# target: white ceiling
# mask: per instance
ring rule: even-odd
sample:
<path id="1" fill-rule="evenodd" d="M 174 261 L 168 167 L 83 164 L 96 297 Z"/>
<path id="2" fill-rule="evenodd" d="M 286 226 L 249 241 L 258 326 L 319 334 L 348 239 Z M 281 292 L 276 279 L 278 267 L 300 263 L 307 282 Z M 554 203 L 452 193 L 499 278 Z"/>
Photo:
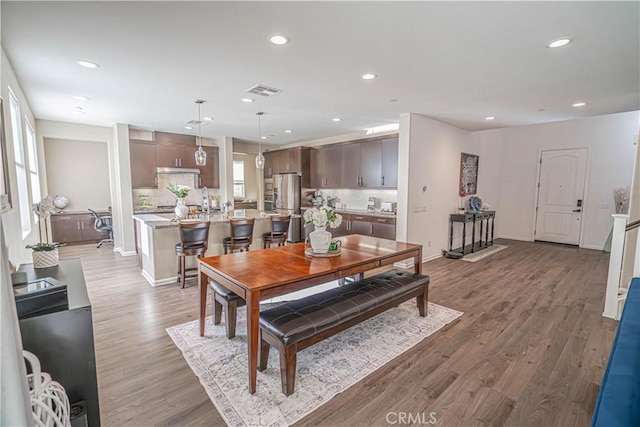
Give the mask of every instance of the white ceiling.
<path id="1" fill-rule="evenodd" d="M 258 135 L 256 111 L 263 111 L 262 134 L 273 135 L 267 142 L 280 145 L 359 131 L 365 128 L 397 122 L 399 113 L 420 113 L 468 130 L 516 126 L 640 109 L 640 2 L 163 2 L 1 2 L 2 42 L 37 118 L 93 124 L 127 123 L 140 129 L 187 133 L 184 122 L 198 117 L 194 99 L 203 98 L 202 116 L 214 116 L 214 121 L 203 129 L 203 136 L 225 135 L 256 141 Z M 248 104 L 239 101 L 254 84 L 263 84 L 284 90 L 281 94 Z M 573 37 L 574 43 L 554 51 L 545 47 L 546 42 L 562 36 Z M 292 39 L 287 46 L 275 46 L 267 39 L 271 34 L 284 34 Z M 100 69 L 90 70 L 76 65 L 80 58 L 100 63 Z M 377 73 L 378 79 L 366 82 L 359 77 L 366 72 Z M 572 108 L 572 102 L 587 101 L 587 107 Z M 89 102 L 75 101 L 73 95 L 89 96 Z M 84 107 L 86 115 L 74 113 L 76 106 Z M 484 121 L 485 116 L 497 116 L 496 121 Z"/>

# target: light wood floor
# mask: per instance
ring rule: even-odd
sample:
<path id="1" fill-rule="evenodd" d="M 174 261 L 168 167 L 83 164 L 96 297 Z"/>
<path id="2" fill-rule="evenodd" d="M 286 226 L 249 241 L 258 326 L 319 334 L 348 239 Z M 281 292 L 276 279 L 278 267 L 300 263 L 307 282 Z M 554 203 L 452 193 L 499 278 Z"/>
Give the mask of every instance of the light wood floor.
<path id="1" fill-rule="evenodd" d="M 430 301 L 465 312 L 463 316 L 346 391 L 301 421 L 298 425 L 387 425 L 398 420 L 399 413 L 417 414 L 427 420 L 432 411 L 439 426 L 493 425 L 588 426 L 617 323 L 602 316 L 608 257 L 601 252 L 557 245 L 502 240 L 509 248 L 477 263 L 441 258 L 425 264 L 423 273 L 431 275 Z M 62 258 L 81 257 L 93 308 L 101 415 L 103 426 L 148 426 L 152 425 L 215 426 L 225 424 L 202 387 L 165 331 L 167 327 L 197 319 L 198 298 L 195 282 L 182 291 L 176 284 L 153 288 L 139 275 L 135 257 L 116 256 L 110 247 L 76 246 L 62 248 Z"/>

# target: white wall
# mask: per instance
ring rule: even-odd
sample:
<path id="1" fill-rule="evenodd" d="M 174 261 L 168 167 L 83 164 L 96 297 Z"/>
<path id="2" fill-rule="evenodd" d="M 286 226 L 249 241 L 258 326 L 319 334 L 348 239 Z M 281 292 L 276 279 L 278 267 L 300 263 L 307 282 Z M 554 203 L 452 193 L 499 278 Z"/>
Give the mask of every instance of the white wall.
<path id="1" fill-rule="evenodd" d="M 10 256 L 7 247 L 8 241 L 7 236 L 16 241 L 21 241 L 21 237 L 19 217 L 9 220 L 10 215 L 15 215 L 15 208 L 8 212 L 0 215 L 0 361 L 0 425 L 28 425 L 32 423 L 25 367 L 22 355 L 22 346 L 12 288 L 9 276 L 9 260 Z M 10 77 L 15 89 L 20 89 L 7 60 L 4 49 L 0 49 L 0 81 L 2 98 L 7 100 L 6 85 Z M 8 169 L 11 173 L 13 181 L 15 182 L 15 169 L 12 165 L 12 156 L 8 156 Z M 20 90 L 20 96 L 29 115 L 33 119 L 29 107 Z M 7 143 L 11 143 L 10 135 L 4 130 Z M 13 149 L 9 148 L 7 153 L 13 153 Z M 6 115 L 9 107 L 5 107 Z M 12 230 L 6 229 L 8 225 Z"/>
<path id="2" fill-rule="evenodd" d="M 471 144 L 471 136 L 469 132 L 414 113 L 401 116 L 400 124 L 399 153 L 398 224 L 405 228 L 397 237 L 406 237 L 405 241 L 423 245 L 423 260 L 440 256 L 442 249 L 448 248 L 449 224 L 449 216 L 456 208 L 458 203 L 460 152 L 478 154 Z M 480 192 L 483 185 L 479 177 L 478 188 Z M 456 242 L 462 237 L 458 231 Z"/>
<path id="3" fill-rule="evenodd" d="M 49 194 L 53 196 L 58 195 L 66 195 L 70 201 L 67 211 L 85 211 L 89 208 L 96 210 L 106 210 L 111 204 L 109 176 L 108 149 L 106 142 L 67 140 L 45 138 L 44 143 L 46 170 L 46 176 Z"/>
<path id="4" fill-rule="evenodd" d="M 588 148 L 589 154 L 583 221 L 583 230 L 580 247 L 602 249 L 612 225 L 613 203 L 613 188 L 628 186 L 631 182 L 635 152 L 634 139 L 638 131 L 640 113 L 636 111 L 567 121 L 478 132 L 472 134 L 473 145 L 480 155 L 479 188 L 480 197 L 495 206 L 497 211 L 496 224 L 498 236 L 502 237 L 529 241 L 533 240 L 539 157 L 542 150 L 570 148 Z"/>

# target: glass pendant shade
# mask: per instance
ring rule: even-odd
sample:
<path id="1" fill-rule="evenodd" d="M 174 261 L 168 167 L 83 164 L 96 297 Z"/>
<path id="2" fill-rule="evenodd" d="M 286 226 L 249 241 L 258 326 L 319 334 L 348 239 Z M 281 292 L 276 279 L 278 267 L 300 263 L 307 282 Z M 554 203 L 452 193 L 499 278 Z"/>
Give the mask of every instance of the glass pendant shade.
<path id="1" fill-rule="evenodd" d="M 265 161 L 265 159 L 261 152 L 255 158 L 256 169 L 264 169 Z"/>
<path id="2" fill-rule="evenodd" d="M 260 142 L 262 138 L 261 127 L 261 116 L 265 113 L 261 112 L 257 112 L 259 129 L 258 137 L 259 147 L 259 152 L 255 159 L 256 168 L 260 170 L 264 169 L 265 161 L 265 159 L 262 153 L 261 146 Z"/>
<path id="3" fill-rule="evenodd" d="M 207 154 L 202 148 L 200 145 L 198 149 L 195 153 L 195 162 L 197 166 L 206 166 L 207 158 Z"/>
<path id="4" fill-rule="evenodd" d="M 201 117 L 201 104 L 206 101 L 200 100 L 196 100 L 195 102 L 198 106 L 198 148 L 194 154 L 196 166 L 206 166 L 207 158 L 207 154 L 202 148 L 202 143 L 201 126 L 202 122 Z"/>

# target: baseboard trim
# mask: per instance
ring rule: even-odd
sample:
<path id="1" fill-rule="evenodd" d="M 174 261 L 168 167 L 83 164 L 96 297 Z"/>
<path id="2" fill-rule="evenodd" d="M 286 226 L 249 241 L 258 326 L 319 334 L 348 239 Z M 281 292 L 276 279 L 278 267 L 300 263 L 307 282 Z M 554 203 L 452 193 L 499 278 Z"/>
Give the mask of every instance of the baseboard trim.
<path id="1" fill-rule="evenodd" d="M 520 236 L 514 236 L 502 235 L 499 237 L 497 237 L 493 240 L 498 239 L 505 239 L 521 241 L 533 242 L 535 240 L 531 238 L 527 238 Z"/>
<path id="2" fill-rule="evenodd" d="M 439 253 L 432 255 L 426 258 L 425 259 L 424 257 L 422 262 L 425 263 L 429 261 L 437 259 L 441 257 L 442 257 L 442 253 Z"/>
<path id="3" fill-rule="evenodd" d="M 177 276 L 172 278 L 168 278 L 155 281 L 148 273 L 143 270 L 141 272 L 142 275 L 147 281 L 150 285 L 156 287 L 156 286 L 160 286 L 177 283 Z"/>
<path id="4" fill-rule="evenodd" d="M 603 246 L 591 245 L 582 245 L 584 246 L 580 246 L 580 248 L 596 250 L 602 251 L 604 249 Z"/>
<path id="5" fill-rule="evenodd" d="M 135 251 L 124 251 L 122 248 L 118 247 L 113 249 L 114 252 L 118 253 L 122 256 L 134 256 L 138 253 Z"/>
<path id="6" fill-rule="evenodd" d="M 408 258 L 408 259 L 399 262 L 393 263 L 394 267 L 404 269 L 409 269 L 413 267 L 414 263 L 412 258 Z M 427 262 L 441 257 L 443 255 L 439 254 L 434 254 L 432 255 L 427 257 L 423 257 L 421 262 L 423 263 L 423 264 Z"/>

